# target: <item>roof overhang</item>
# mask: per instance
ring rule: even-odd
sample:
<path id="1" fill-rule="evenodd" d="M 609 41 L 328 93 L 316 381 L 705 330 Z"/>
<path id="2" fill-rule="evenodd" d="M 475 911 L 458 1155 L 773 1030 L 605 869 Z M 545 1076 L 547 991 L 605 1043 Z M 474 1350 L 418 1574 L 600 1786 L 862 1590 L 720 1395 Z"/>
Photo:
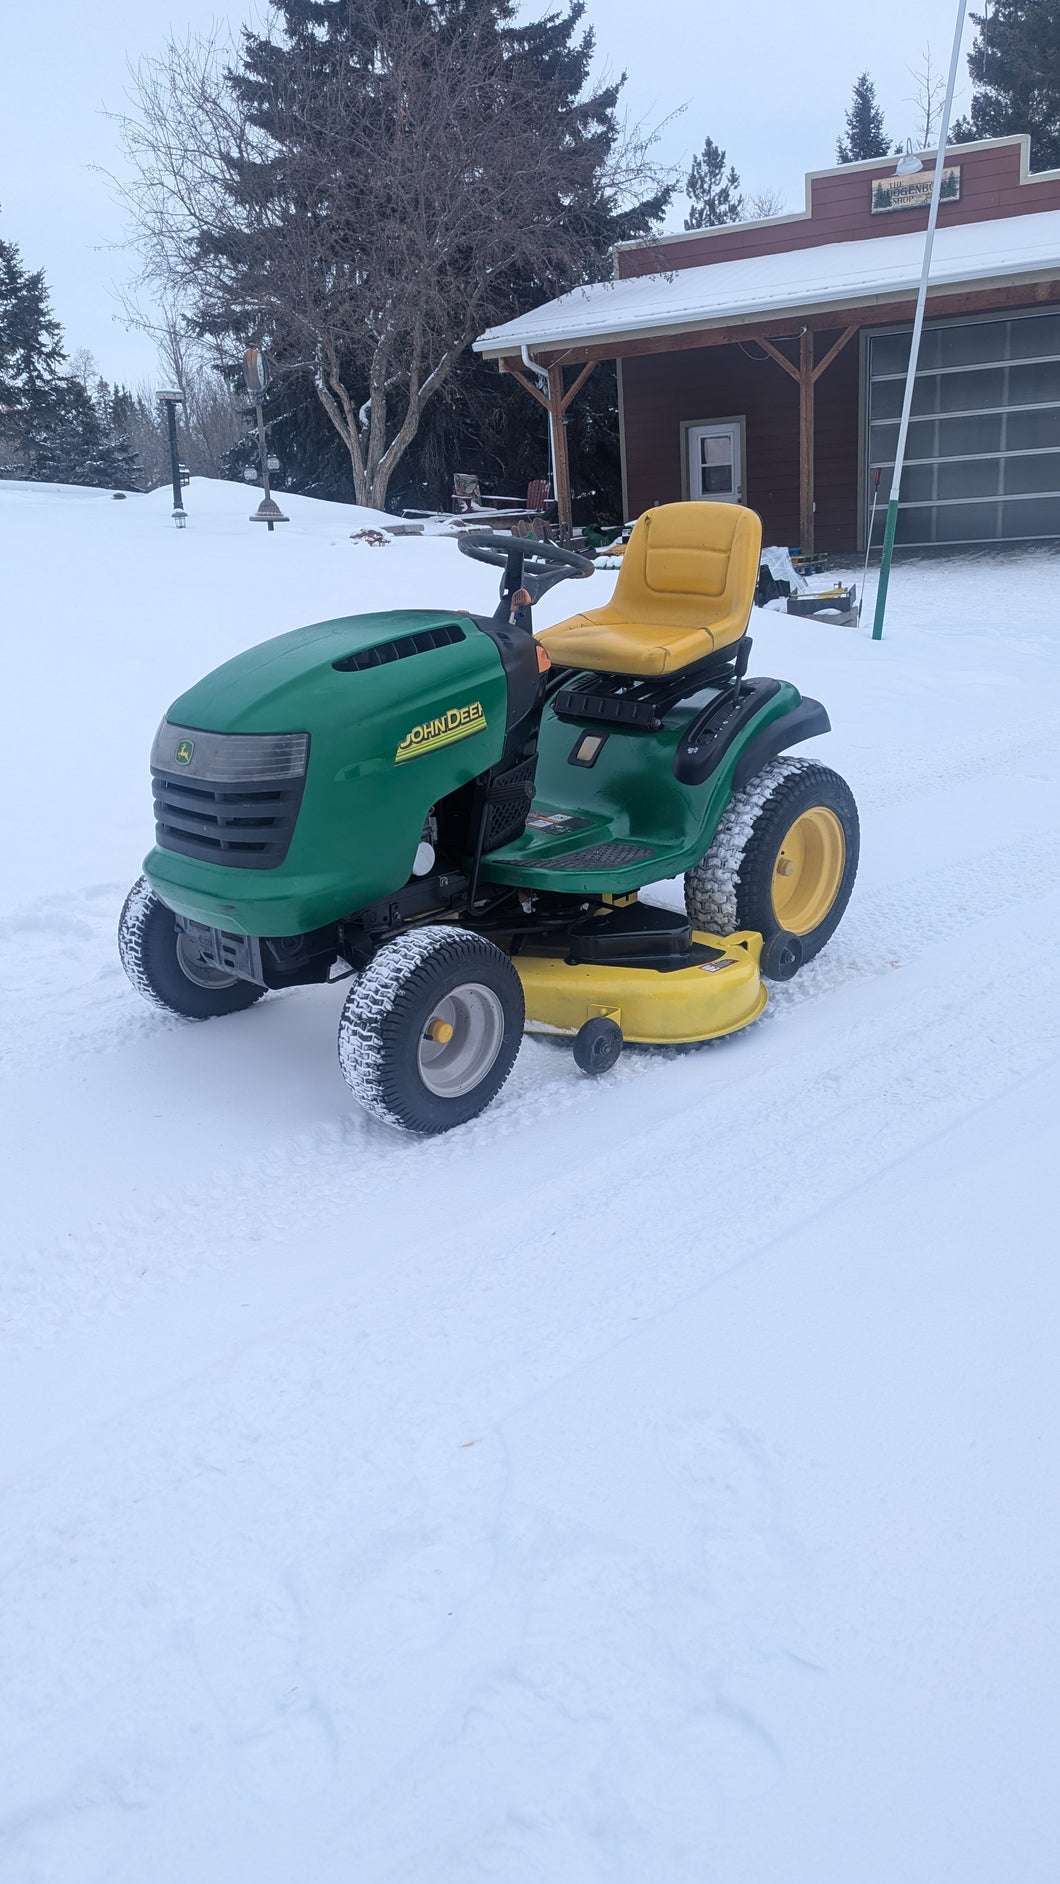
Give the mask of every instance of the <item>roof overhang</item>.
<path id="1" fill-rule="evenodd" d="M 487 359 L 520 357 L 524 347 L 540 360 L 620 357 L 626 352 L 651 350 L 651 342 L 667 350 L 684 336 L 702 335 L 700 344 L 767 323 L 772 330 L 795 321 L 877 313 L 882 319 L 916 295 L 922 263 L 924 234 L 912 233 L 785 252 L 661 274 L 612 280 L 577 290 L 482 335 L 473 345 Z M 936 233 L 929 295 L 934 301 L 963 292 L 986 296 L 1060 280 L 1060 209 L 995 221 L 951 226 Z"/>

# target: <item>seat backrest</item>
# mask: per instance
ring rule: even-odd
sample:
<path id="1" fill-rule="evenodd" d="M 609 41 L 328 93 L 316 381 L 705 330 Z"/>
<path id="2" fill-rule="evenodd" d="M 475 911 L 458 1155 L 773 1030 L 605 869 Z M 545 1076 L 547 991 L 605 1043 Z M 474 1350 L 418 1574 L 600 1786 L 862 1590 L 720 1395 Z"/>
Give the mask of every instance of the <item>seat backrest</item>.
<path id="1" fill-rule="evenodd" d="M 529 484 L 527 490 L 526 505 L 527 510 L 542 510 L 551 497 L 551 484 L 548 478 L 532 480 Z"/>
<path id="2" fill-rule="evenodd" d="M 626 619 L 673 627 L 698 627 L 736 616 L 739 624 L 724 639 L 737 639 L 750 616 L 759 569 L 762 531 L 759 516 L 744 506 L 703 501 L 658 506 L 642 514 L 635 525 L 623 557 L 611 606 Z"/>

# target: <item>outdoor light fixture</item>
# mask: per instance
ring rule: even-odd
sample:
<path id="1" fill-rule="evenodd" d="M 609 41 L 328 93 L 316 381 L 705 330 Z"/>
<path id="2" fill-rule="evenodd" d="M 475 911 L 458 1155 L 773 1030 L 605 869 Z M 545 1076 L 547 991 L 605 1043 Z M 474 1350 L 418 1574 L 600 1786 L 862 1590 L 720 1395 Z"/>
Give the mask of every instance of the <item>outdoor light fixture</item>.
<path id="1" fill-rule="evenodd" d="M 178 529 L 186 527 L 187 517 L 183 504 L 180 466 L 178 451 L 176 417 L 176 405 L 184 403 L 184 395 L 179 388 L 168 388 L 157 391 L 156 400 L 164 406 L 167 414 L 174 505 L 173 520 Z"/>
<path id="2" fill-rule="evenodd" d="M 267 450 L 262 401 L 267 379 L 265 355 L 259 346 L 246 349 L 244 360 L 244 383 L 254 402 L 259 449 L 260 475 L 265 494 L 257 510 L 249 520 L 265 522 L 269 533 L 273 532 L 275 523 L 289 520 L 272 497 L 269 478 L 270 471 L 279 469 L 279 460 Z M 243 475 L 251 476 L 249 469 Z"/>
<path id="3" fill-rule="evenodd" d="M 922 171 L 923 165 L 920 157 L 912 150 L 911 141 L 907 138 L 905 152 L 900 157 L 895 170 L 895 175 L 900 177 L 913 175 Z"/>

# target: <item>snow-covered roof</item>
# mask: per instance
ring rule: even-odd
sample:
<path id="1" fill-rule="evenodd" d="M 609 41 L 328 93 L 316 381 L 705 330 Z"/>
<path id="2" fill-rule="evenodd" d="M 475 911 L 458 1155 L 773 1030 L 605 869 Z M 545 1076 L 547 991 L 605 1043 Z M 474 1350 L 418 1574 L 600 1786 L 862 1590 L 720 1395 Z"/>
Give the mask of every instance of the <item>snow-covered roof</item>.
<path id="1" fill-rule="evenodd" d="M 909 297 L 919 286 L 925 235 L 918 231 L 829 244 L 601 283 L 573 291 L 507 323 L 488 330 L 473 343 L 477 351 L 494 355 L 517 353 L 522 346 L 545 349 L 729 325 L 800 311 L 862 306 Z M 1060 275 L 1060 209 L 940 228 L 936 233 L 931 272 L 932 289 Z"/>

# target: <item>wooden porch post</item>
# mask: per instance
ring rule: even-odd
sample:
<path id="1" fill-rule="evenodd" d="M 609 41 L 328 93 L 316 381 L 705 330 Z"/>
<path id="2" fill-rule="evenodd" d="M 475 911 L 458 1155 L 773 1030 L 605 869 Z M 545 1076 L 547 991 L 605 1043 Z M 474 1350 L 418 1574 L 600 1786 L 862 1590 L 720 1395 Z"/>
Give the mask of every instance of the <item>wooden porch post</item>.
<path id="1" fill-rule="evenodd" d="M 845 329 L 819 363 L 814 364 L 815 337 L 813 331 L 804 327 L 799 337 L 799 366 L 795 366 L 770 339 L 759 337 L 762 348 L 799 384 L 799 447 L 800 549 L 804 555 L 813 555 L 815 550 L 814 483 L 814 447 L 815 383 L 859 330 L 853 323 Z"/>
<path id="2" fill-rule="evenodd" d="M 499 370 L 518 380 L 525 390 L 549 412 L 556 485 L 555 496 L 560 526 L 567 534 L 573 530 L 572 505 L 565 419 L 566 410 L 597 365 L 595 359 L 585 363 L 571 386 L 564 391 L 563 364 L 553 364 L 547 369 L 549 390 L 548 396 L 515 364 L 502 359 L 498 361 Z"/>
<path id="3" fill-rule="evenodd" d="M 814 555 L 814 407 L 814 334 L 805 328 L 800 336 L 799 379 L 800 436 L 799 442 L 800 524 L 800 549 L 804 555 Z"/>

